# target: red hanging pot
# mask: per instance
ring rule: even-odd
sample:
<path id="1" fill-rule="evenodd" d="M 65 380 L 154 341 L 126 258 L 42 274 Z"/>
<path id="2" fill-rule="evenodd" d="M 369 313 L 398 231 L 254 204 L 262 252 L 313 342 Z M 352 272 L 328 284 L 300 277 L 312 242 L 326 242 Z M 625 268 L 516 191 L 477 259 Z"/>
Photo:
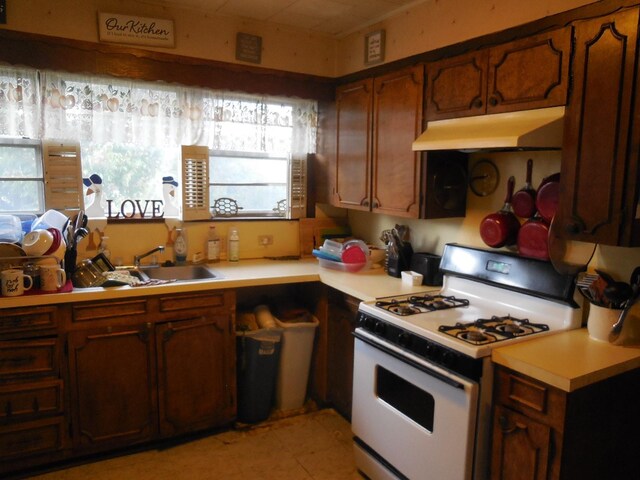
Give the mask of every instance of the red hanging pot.
<path id="1" fill-rule="evenodd" d="M 532 174 L 533 160 L 529 159 L 527 163 L 526 181 L 524 187 L 514 194 L 512 200 L 512 207 L 515 214 L 519 217 L 528 219 L 534 215 L 536 211 L 536 191 L 531 184 Z"/>
<path id="2" fill-rule="evenodd" d="M 526 221 L 521 227 L 518 233 L 517 244 L 519 254 L 523 256 L 545 260 L 549 260 L 549 233 L 550 225 L 546 220 L 538 216 L 536 216 Z"/>
<path id="3" fill-rule="evenodd" d="M 497 212 L 487 215 L 482 221 L 480 225 L 480 235 L 485 244 L 494 248 L 498 248 L 515 244 L 517 240 L 518 231 L 520 228 L 520 222 L 512 211 L 511 202 L 515 183 L 515 179 L 512 175 L 508 180 L 507 189 L 507 193 L 503 207 Z"/>
<path id="4" fill-rule="evenodd" d="M 556 213 L 558 206 L 560 194 L 560 172 L 547 177 L 542 181 L 537 193 L 536 201 L 536 205 L 538 212 L 543 219 L 550 223 Z"/>

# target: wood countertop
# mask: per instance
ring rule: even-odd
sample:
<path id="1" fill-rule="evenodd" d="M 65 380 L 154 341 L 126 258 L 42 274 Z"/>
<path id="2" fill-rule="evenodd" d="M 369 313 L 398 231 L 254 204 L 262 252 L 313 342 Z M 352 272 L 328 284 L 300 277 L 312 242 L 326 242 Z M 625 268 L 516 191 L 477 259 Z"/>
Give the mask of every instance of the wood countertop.
<path id="1" fill-rule="evenodd" d="M 503 347 L 492 350 L 492 361 L 496 363 L 568 392 L 572 391 L 633 369 L 640 367 L 640 348 L 636 347 L 616 346 L 609 343 L 591 339 L 585 327 Z"/>

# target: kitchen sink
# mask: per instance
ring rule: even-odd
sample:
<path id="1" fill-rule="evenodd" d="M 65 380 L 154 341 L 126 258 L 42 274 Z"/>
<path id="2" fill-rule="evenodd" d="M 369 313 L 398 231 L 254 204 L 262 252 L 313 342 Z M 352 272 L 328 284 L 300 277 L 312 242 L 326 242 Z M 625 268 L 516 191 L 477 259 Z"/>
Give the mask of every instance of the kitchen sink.
<path id="1" fill-rule="evenodd" d="M 165 280 L 192 281 L 219 278 L 221 277 L 202 265 L 178 265 L 176 266 L 151 266 L 139 267 L 131 272 L 143 281 L 154 280 Z"/>

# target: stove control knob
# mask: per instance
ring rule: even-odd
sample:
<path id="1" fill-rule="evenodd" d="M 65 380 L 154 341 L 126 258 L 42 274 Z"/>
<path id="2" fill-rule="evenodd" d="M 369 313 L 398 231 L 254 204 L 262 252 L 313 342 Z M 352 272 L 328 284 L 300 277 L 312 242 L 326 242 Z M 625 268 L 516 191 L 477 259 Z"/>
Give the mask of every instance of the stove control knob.
<path id="1" fill-rule="evenodd" d="M 398 334 L 397 340 L 398 344 L 402 347 L 408 348 L 411 344 L 411 335 L 405 332 L 402 332 Z"/>
<path id="2" fill-rule="evenodd" d="M 427 343 L 427 344 L 424 349 L 425 353 L 428 358 L 432 359 L 436 358 L 439 352 L 439 348 L 435 345 L 432 343 Z"/>
<path id="3" fill-rule="evenodd" d="M 454 365 L 456 361 L 456 355 L 452 352 L 448 351 L 444 351 L 442 354 L 441 361 L 444 366 L 450 367 L 454 366 Z"/>
<path id="4" fill-rule="evenodd" d="M 386 327 L 385 323 L 381 321 L 376 321 L 374 327 L 373 331 L 377 334 L 382 335 L 385 333 Z"/>
<path id="5" fill-rule="evenodd" d="M 373 331 L 375 326 L 375 320 L 372 318 L 366 316 L 362 316 L 361 324 L 366 330 Z"/>

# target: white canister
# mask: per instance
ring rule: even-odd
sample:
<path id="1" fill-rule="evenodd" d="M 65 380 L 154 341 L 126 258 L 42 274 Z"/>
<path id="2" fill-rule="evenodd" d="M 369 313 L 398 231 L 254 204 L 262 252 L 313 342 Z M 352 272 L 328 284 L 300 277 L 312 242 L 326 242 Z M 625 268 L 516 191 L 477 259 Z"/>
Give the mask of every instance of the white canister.
<path id="1" fill-rule="evenodd" d="M 607 308 L 591 304 L 588 317 L 587 327 L 590 338 L 595 340 L 608 342 L 609 334 L 613 326 L 618 320 L 623 310 Z"/>
<path id="2" fill-rule="evenodd" d="M 40 274 L 41 290 L 46 291 L 56 291 L 66 284 L 66 272 L 57 264 L 48 264 L 46 265 L 40 265 Z"/>
<path id="3" fill-rule="evenodd" d="M 22 295 L 33 286 L 33 280 L 29 275 L 25 275 L 21 269 L 9 269 L 1 272 L 0 276 L 1 292 L 3 296 L 18 296 Z"/>

